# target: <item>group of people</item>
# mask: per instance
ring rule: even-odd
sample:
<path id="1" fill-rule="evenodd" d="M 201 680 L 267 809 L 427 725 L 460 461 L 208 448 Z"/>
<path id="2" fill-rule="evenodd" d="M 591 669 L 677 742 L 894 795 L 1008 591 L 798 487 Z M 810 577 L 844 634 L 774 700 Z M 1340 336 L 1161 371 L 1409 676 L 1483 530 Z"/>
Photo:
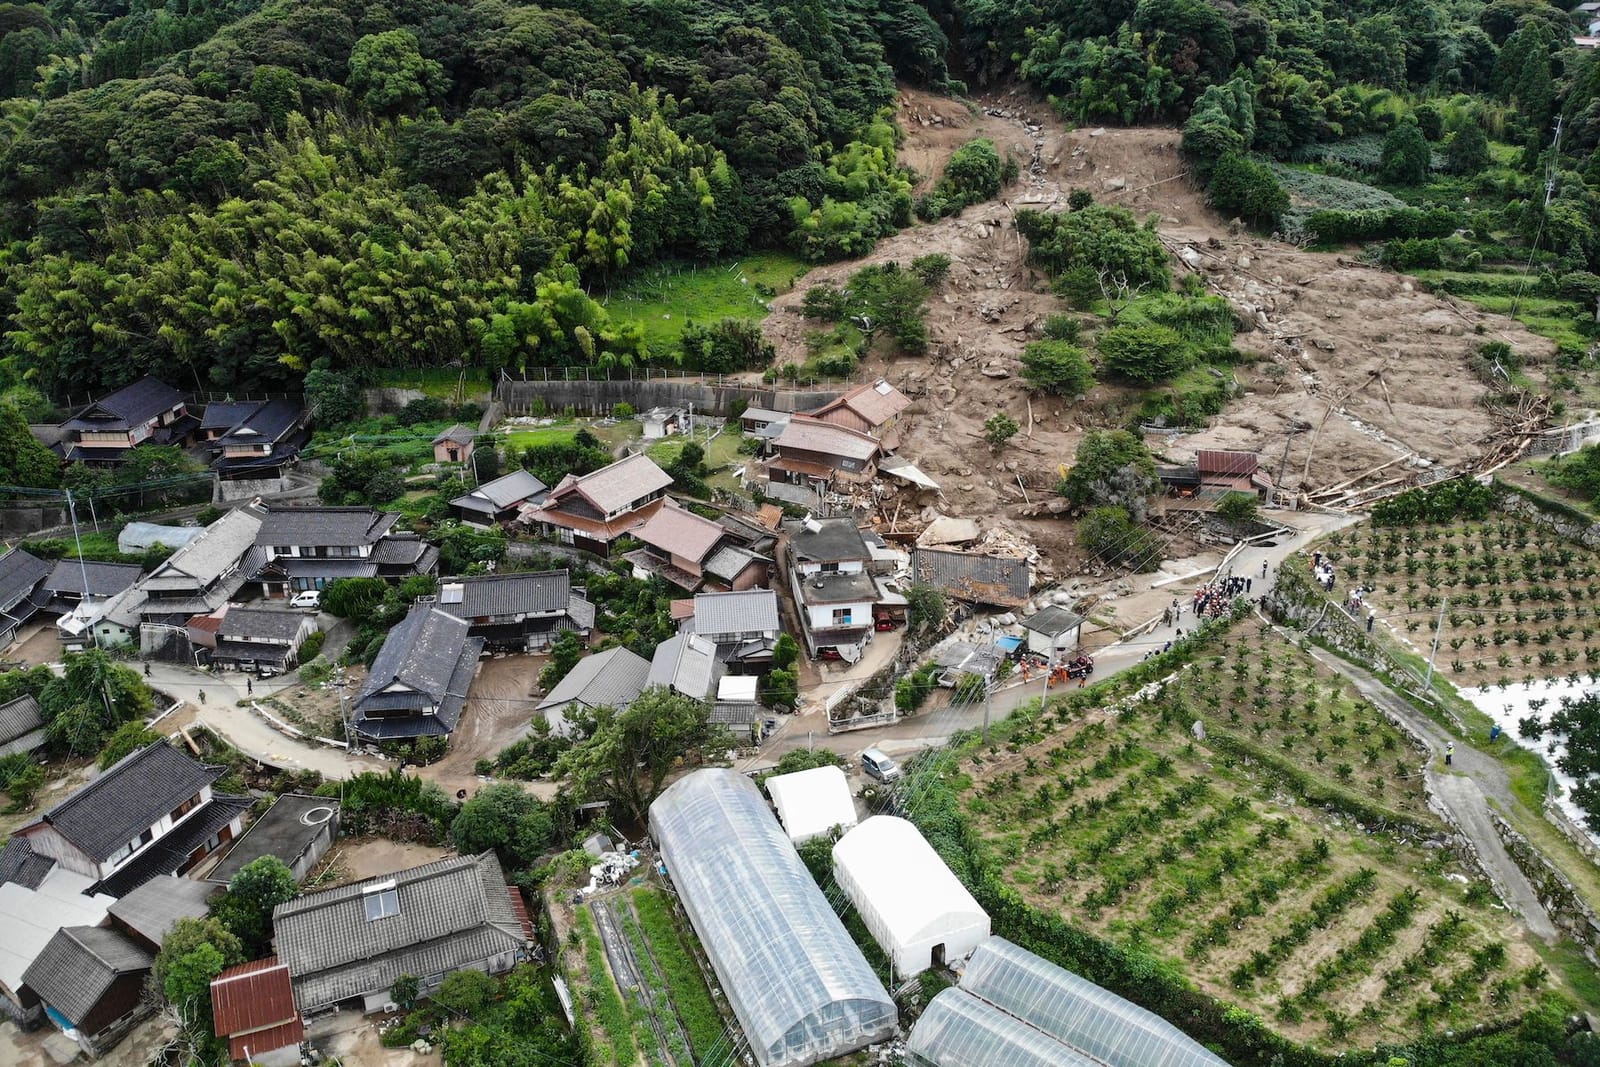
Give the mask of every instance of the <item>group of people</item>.
<path id="1" fill-rule="evenodd" d="M 1254 578 L 1229 575 L 1210 583 L 1201 585 L 1193 592 L 1191 612 L 1199 618 L 1219 618 L 1227 614 L 1233 600 L 1251 594 Z M 1173 610 L 1180 613 L 1179 601 L 1175 600 Z"/>
<path id="2" fill-rule="evenodd" d="M 1326 561 L 1320 551 L 1312 553 L 1312 569 L 1314 578 L 1326 591 L 1331 592 L 1335 584 L 1335 571 L 1331 562 Z"/>

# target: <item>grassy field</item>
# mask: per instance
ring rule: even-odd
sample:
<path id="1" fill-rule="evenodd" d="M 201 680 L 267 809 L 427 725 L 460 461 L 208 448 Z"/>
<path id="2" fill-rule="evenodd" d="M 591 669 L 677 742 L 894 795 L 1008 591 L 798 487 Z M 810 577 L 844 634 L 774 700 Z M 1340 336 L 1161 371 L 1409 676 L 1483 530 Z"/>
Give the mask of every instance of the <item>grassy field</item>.
<path id="1" fill-rule="evenodd" d="M 730 263 L 701 266 L 667 262 L 643 272 L 603 300 L 609 314 L 615 319 L 640 323 L 653 354 L 664 355 L 672 351 L 687 322 L 710 323 L 725 318 L 758 319 L 765 317 L 770 296 L 786 292 L 809 267 L 802 259 L 782 252 L 758 253 Z"/>
<path id="2" fill-rule="evenodd" d="M 706 462 L 713 474 L 706 480 L 715 487 L 731 490 L 737 488 L 737 481 L 728 469 L 729 464 L 736 464 L 745 458 L 739 451 L 741 436 L 736 432 L 725 432 L 719 434 L 708 443 L 702 436 L 696 439 L 706 451 Z M 688 442 L 687 437 L 673 436 L 651 444 L 644 450 L 656 463 L 664 468 L 675 462 Z"/>
<path id="3" fill-rule="evenodd" d="M 1406 271 L 1431 285 L 1440 285 L 1458 297 L 1486 311 L 1513 317 L 1525 324 L 1531 331 L 1580 352 L 1587 346 L 1590 338 L 1580 330 L 1580 324 L 1590 316 L 1590 309 L 1571 299 L 1535 294 L 1536 278 L 1528 277 L 1515 265 L 1505 264 L 1496 270 L 1462 271 L 1443 269 L 1420 269 Z"/>
<path id="4" fill-rule="evenodd" d="M 410 426 L 399 426 L 391 416 L 381 416 L 342 427 L 337 431 L 318 431 L 301 455 L 331 463 L 342 449 L 353 448 L 378 453 L 395 466 L 406 472 L 433 461 L 433 438 L 445 429 L 455 424 L 454 420 L 420 423 Z"/>
<path id="5" fill-rule="evenodd" d="M 695 1062 L 717 1062 L 714 1053 L 724 1046 L 724 1021 L 713 1000 L 694 950 L 695 938 L 686 921 L 676 913 L 664 892 L 656 888 L 638 888 L 629 895 L 632 912 L 624 912 L 629 937 L 633 940 L 636 955 L 650 970 L 650 981 L 659 982 L 688 1040 Z"/>
<path id="6" fill-rule="evenodd" d="M 1259 1014 L 1288 1037 L 1332 1049 L 1416 1038 L 1420 1033 L 1515 1017 L 1532 1006 L 1550 976 L 1520 924 L 1499 908 L 1490 888 L 1446 850 L 1421 846 L 1449 832 L 1427 809 L 1419 771 L 1422 757 L 1385 718 L 1305 653 L 1253 619 L 1237 623 L 1185 669 L 1134 694 L 1119 686 L 1062 703 L 1027 731 L 973 753 L 963 776 L 964 804 L 986 850 L 1027 902 L 1116 943 L 1160 956 L 1206 993 Z"/>
<path id="7" fill-rule="evenodd" d="M 379 371 L 377 375 L 379 383 L 385 387 L 415 389 L 432 398 L 450 402 L 487 401 L 493 390 L 485 380 L 482 368 L 469 368 L 427 367 L 423 368 L 392 368 Z"/>
<path id="8" fill-rule="evenodd" d="M 1356 527 L 1330 537 L 1326 550 L 1348 585 L 1363 583 L 1373 589 L 1367 598 L 1382 619 L 1417 642 L 1430 642 L 1442 598 L 1447 598 L 1437 663 L 1455 685 L 1511 684 L 1515 681 L 1600 673 L 1600 555 L 1501 512 L 1484 521 L 1396 528 Z"/>
<path id="9" fill-rule="evenodd" d="M 613 451 L 620 446 L 641 436 L 641 427 L 637 419 L 615 420 L 557 419 L 553 425 L 529 428 L 517 427 L 504 427 L 500 442 L 512 458 L 528 447 L 569 441 L 581 430 L 587 430 L 602 442 L 607 449 Z"/>
<path id="10" fill-rule="evenodd" d="M 632 1021 L 611 973 L 593 918 L 586 907 L 579 907 L 574 921 L 581 953 L 567 951 L 567 972 L 573 984 L 573 993 L 582 1009 L 582 1015 L 598 1022 L 600 1026 L 589 1028 L 590 1062 L 618 1067 L 633 1067 L 639 1054 L 634 1042 Z"/>

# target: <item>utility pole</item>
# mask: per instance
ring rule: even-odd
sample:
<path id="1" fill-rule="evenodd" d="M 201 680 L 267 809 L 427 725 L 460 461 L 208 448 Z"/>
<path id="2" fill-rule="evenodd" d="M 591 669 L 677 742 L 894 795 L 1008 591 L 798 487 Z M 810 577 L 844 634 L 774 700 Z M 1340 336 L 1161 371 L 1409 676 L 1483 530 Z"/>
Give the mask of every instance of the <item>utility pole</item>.
<path id="1" fill-rule="evenodd" d="M 1431 681 L 1434 671 L 1435 660 L 1442 630 L 1442 625 L 1449 597 L 1441 597 L 1439 615 L 1436 621 L 1435 631 L 1429 658 L 1424 690 L 1424 694 L 1431 693 Z"/>
<path id="2" fill-rule="evenodd" d="M 997 680 L 991 680 L 986 684 L 985 691 L 984 711 L 981 743 L 986 745 L 988 736 L 991 713 L 992 695 Z"/>
<path id="3" fill-rule="evenodd" d="M 90 595 L 89 585 L 75 508 L 75 502 L 72 492 L 69 488 L 66 494 L 78 558 L 83 589 L 79 604 L 83 605 Z M 98 643 L 92 622 L 89 626 L 90 647 L 97 647 Z M 110 715 L 109 696 L 107 702 L 107 710 Z M 86 622 L 89 617 L 87 611 L 85 616 Z"/>

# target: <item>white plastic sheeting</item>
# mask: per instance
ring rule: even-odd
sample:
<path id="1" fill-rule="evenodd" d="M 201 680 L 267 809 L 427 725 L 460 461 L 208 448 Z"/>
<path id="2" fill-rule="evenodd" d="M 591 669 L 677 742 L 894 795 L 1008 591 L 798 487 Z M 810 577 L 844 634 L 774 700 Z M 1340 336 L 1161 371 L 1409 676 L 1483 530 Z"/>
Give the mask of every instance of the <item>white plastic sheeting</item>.
<path id="1" fill-rule="evenodd" d="M 791 841 L 800 844 L 827 833 L 836 826 L 848 831 L 857 825 L 857 812 L 844 771 L 836 766 L 824 766 L 768 778 L 765 784 L 776 808 L 779 818 Z"/>
<path id="2" fill-rule="evenodd" d="M 947 988 L 934 997 L 913 1028 L 907 1044 L 905 1062 L 913 1067 L 1023 1067 L 1103 1067 L 1099 1062 L 1081 1055 L 1055 1039 L 959 988 Z"/>
<path id="3" fill-rule="evenodd" d="M 815 883 L 753 782 L 730 769 L 703 769 L 674 782 L 650 807 L 650 828 L 686 910 L 748 1040 L 752 1054 L 763 1067 L 804 1067 L 892 1037 L 897 1029 L 897 1009 Z"/>
<path id="4" fill-rule="evenodd" d="M 961 979 L 961 989 L 983 1000 L 1108 1067 L 1228 1067 L 1225 1062 L 1156 1014 L 997 936 L 980 946 L 969 961 Z M 944 1059 L 928 1061 L 943 1066 Z"/>
<path id="5" fill-rule="evenodd" d="M 965 958 L 991 933 L 989 917 L 913 824 L 899 817 L 879 815 L 867 819 L 836 843 L 833 850 L 835 878 L 852 901 L 873 936 L 892 961 L 896 980 L 913 975 L 940 963 Z"/>

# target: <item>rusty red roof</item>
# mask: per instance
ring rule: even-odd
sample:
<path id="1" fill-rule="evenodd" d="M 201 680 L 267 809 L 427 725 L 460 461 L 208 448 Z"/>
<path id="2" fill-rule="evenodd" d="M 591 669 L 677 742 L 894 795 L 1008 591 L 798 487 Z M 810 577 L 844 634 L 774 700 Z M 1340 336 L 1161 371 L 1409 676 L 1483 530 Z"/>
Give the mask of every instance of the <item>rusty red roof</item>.
<path id="1" fill-rule="evenodd" d="M 507 890 L 514 911 L 520 924 L 525 939 L 532 940 L 534 932 L 533 924 L 520 890 L 515 885 L 508 885 Z"/>
<path id="2" fill-rule="evenodd" d="M 246 1037 L 285 1027 L 300 1028 L 302 1024 L 294 1000 L 288 967 L 273 956 L 228 968 L 211 982 L 215 1034 L 224 1037 Z M 258 1041 L 246 1041 L 258 1053 L 290 1043 L 299 1044 L 300 1037 L 290 1040 L 264 1046 Z"/>

